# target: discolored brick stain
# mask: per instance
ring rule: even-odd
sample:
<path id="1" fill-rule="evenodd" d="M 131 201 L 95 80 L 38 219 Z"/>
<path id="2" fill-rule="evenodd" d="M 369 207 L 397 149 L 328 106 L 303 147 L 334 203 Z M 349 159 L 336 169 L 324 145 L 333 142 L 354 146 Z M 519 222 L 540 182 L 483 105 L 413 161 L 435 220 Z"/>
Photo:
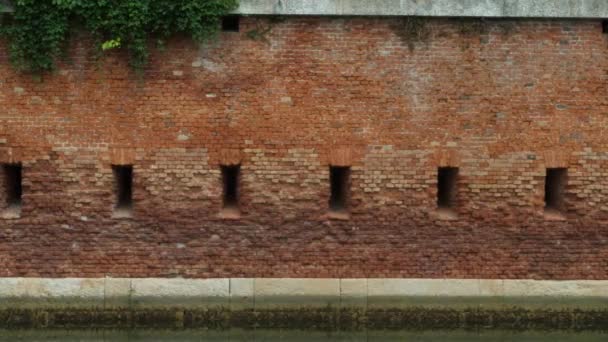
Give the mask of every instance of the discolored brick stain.
<path id="1" fill-rule="evenodd" d="M 608 279 L 608 191 L 607 40 L 600 21 L 533 20 L 515 21 L 507 34 L 492 20 L 482 34 L 462 34 L 459 22 L 441 19 L 432 20 L 429 40 L 411 49 L 394 31 L 395 18 L 290 18 L 274 24 L 266 43 L 249 39 L 245 33 L 266 18 L 242 17 L 240 33 L 222 33 L 218 41 L 199 47 L 186 39 L 172 39 L 164 52 L 155 52 L 142 80 L 130 72 L 125 56 L 116 53 L 96 62 L 90 43 L 81 35 L 71 43 L 71 63 L 60 64 L 59 71 L 39 80 L 13 72 L 5 47 L 0 53 L 0 163 L 21 163 L 23 168 L 23 200 L 20 219 L 0 220 L 0 277 L 275 277 L 581 279 Z M 334 159 L 350 167 L 349 218 L 345 221 L 328 218 L 329 166 Z M 223 220 L 221 166 L 227 151 L 237 156 L 241 165 L 239 219 Z M 544 214 L 544 180 L 547 167 L 568 167 L 568 184 L 564 196 L 564 220 L 547 220 Z M 115 195 L 111 165 L 118 159 L 133 165 L 133 212 L 130 218 L 112 218 Z M 455 219 L 445 220 L 437 213 L 437 168 L 459 167 Z"/>

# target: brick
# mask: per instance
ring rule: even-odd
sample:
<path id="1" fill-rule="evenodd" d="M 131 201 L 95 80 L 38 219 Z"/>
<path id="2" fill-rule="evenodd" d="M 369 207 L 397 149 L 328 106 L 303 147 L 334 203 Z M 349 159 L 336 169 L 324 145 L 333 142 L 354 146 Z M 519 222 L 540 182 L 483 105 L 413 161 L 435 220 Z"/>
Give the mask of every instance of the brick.
<path id="1" fill-rule="evenodd" d="M 0 76 L 3 90 L 0 96 L 0 162 L 22 162 L 24 174 L 21 218 L 0 221 L 0 277 L 29 277 L 336 278 L 470 278 L 493 279 L 608 279 L 608 155 L 606 103 L 606 39 L 597 20 L 512 21 L 507 33 L 500 22 L 487 21 L 487 32 L 462 35 L 459 21 L 433 19 L 429 41 L 410 44 L 395 31 L 400 19 L 372 18 L 291 17 L 273 25 L 266 42 L 250 40 L 246 34 L 268 18 L 242 17 L 242 34 L 221 34 L 217 42 L 198 47 L 182 36 L 169 41 L 165 52 L 153 52 L 143 79 L 136 78 L 121 52 L 113 52 L 99 62 L 81 51 L 88 41 L 72 42 L 73 63 L 59 64 L 59 72 L 43 76 L 43 83 L 13 71 L 6 54 L 0 54 Z M 551 221 L 543 216 L 545 168 L 568 167 L 565 220 Z M 329 163 L 351 167 L 349 220 L 328 219 Z M 437 216 L 437 167 L 458 166 L 457 219 L 446 221 Z M 111 218 L 116 199 L 111 163 L 134 164 L 132 218 Z M 242 164 L 238 220 L 223 220 L 220 163 Z M 0 181 L 0 212 L 5 206 L 3 187 Z"/>

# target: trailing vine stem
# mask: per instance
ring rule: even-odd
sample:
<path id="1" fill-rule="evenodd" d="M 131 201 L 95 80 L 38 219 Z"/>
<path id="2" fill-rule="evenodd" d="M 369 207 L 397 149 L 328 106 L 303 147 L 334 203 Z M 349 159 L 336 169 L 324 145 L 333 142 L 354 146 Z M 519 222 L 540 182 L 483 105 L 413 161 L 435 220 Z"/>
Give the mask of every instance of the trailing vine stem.
<path id="1" fill-rule="evenodd" d="M 214 36 L 218 32 L 220 19 L 238 6 L 238 0 L 15 0 L 13 15 L 2 23 L 0 34 L 7 39 L 11 62 L 20 71 L 31 73 L 40 73 L 53 70 L 57 59 L 61 56 L 72 28 L 81 27 L 96 37 L 101 51 L 120 48 L 128 51 L 131 65 L 135 71 L 141 72 L 147 63 L 149 55 L 148 47 L 150 38 L 155 37 L 156 41 L 163 40 L 177 33 L 189 34 L 195 41 L 202 42 Z"/>

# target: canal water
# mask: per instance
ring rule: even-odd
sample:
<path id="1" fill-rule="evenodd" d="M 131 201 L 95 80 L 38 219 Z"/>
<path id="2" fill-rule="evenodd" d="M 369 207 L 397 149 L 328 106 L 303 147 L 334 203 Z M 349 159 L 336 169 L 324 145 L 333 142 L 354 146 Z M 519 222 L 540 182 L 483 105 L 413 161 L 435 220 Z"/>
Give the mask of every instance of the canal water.
<path id="1" fill-rule="evenodd" d="M 350 332 L 339 332 L 335 333 L 314 331 L 274 331 L 252 330 L 219 331 L 183 330 L 168 331 L 164 330 L 102 331 L 81 331 L 37 330 L 35 331 L 0 331 L 0 341 L 18 341 L 35 342 L 58 341 L 77 342 L 134 341 L 169 342 L 212 341 L 297 341 L 346 341 L 350 342 L 365 341 L 418 341 L 422 342 L 439 341 L 537 341 L 549 341 L 553 342 L 564 341 L 582 342 L 593 341 L 608 341 L 608 333 L 594 332 L 560 332 L 542 331 L 520 332 L 486 331 L 386 331 Z"/>

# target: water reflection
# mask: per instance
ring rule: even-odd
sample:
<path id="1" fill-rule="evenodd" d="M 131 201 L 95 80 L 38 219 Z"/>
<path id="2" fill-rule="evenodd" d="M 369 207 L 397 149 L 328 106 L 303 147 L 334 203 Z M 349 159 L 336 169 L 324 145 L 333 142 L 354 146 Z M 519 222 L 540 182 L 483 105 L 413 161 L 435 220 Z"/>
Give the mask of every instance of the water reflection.
<path id="1" fill-rule="evenodd" d="M 138 330 L 128 331 L 39 331 L 0 331 L 0 341 L 15 341 L 38 342 L 54 341 L 83 342 L 131 341 L 170 342 L 210 341 L 266 341 L 270 342 L 275 341 L 347 341 L 351 342 L 362 341 L 378 341 L 382 342 L 395 341 L 418 341 L 422 342 L 437 341 L 551 341 L 575 341 L 579 342 L 596 341 L 608 341 L 608 334 L 587 332 L 536 332 L 462 331 L 443 331 L 409 332 L 399 331 L 339 332 L 334 333 L 313 331 L 245 331 L 241 330 L 229 331 L 202 331 L 198 330 L 176 331 Z"/>

